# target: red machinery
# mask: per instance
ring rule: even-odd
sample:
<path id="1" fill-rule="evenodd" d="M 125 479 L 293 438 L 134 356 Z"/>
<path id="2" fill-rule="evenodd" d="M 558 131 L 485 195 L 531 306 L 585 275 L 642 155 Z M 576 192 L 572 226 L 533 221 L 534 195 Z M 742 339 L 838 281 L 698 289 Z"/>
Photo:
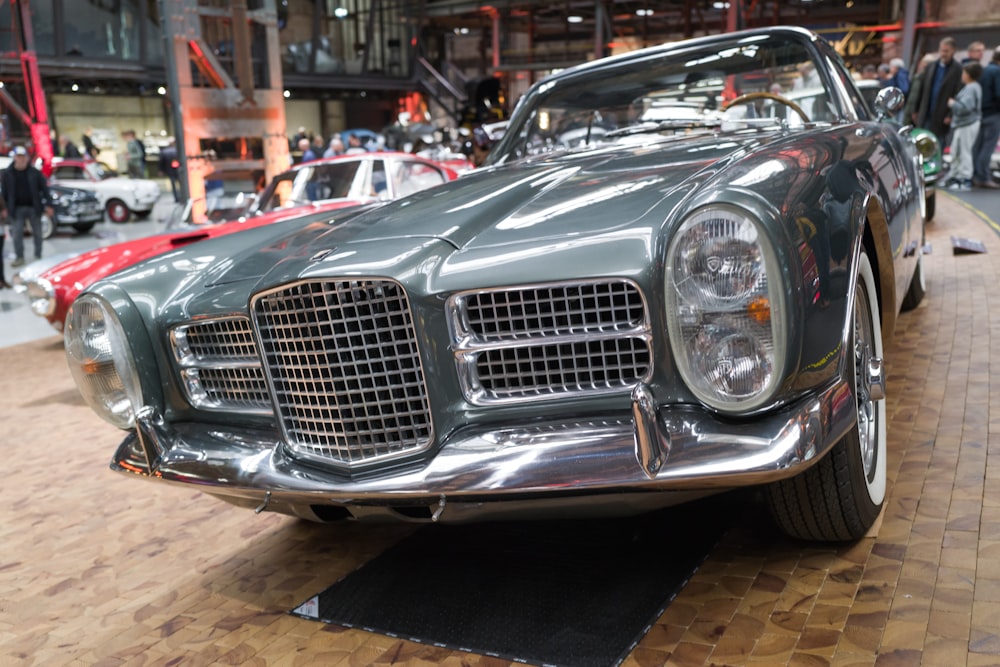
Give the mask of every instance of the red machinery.
<path id="1" fill-rule="evenodd" d="M 5 87 L 0 86 L 0 106 L 4 106 L 14 113 L 29 130 L 35 156 L 41 160 L 43 173 L 47 176 L 51 175 L 53 153 L 47 108 L 35 51 L 29 4 L 27 0 L 10 0 L 11 8 L 13 41 L 17 49 L 17 56 L 21 65 L 24 87 L 26 91 L 28 110 L 24 110 Z"/>

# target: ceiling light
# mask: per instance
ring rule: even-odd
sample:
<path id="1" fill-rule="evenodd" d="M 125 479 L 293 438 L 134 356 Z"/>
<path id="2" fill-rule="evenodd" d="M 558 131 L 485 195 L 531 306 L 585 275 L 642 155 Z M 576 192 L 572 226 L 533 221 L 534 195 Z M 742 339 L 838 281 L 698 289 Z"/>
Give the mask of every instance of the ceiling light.
<path id="1" fill-rule="evenodd" d="M 720 10 L 724 9 L 728 9 L 730 6 L 729 2 L 717 1 L 713 3 L 713 8 Z"/>
<path id="2" fill-rule="evenodd" d="M 336 7 L 333 12 L 334 16 L 339 19 L 346 18 L 348 15 L 348 10 L 343 7 Z"/>
<path id="3" fill-rule="evenodd" d="M 650 9 L 637 9 L 635 15 L 641 17 L 646 17 L 654 15 L 654 10 Z"/>
<path id="4" fill-rule="evenodd" d="M 583 22 L 583 18 L 580 16 L 576 15 L 572 15 L 567 17 L 567 20 L 569 23 L 578 24 Z"/>

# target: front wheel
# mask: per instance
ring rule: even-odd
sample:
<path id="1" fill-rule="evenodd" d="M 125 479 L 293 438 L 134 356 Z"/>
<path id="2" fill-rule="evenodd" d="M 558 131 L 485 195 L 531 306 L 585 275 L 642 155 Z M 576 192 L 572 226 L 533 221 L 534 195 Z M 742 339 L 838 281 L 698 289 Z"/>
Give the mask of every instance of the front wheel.
<path id="1" fill-rule="evenodd" d="M 88 222 L 86 223 L 74 223 L 73 227 L 78 233 L 83 234 L 91 231 L 94 227 L 96 223 L 94 222 Z"/>
<path id="2" fill-rule="evenodd" d="M 106 203 L 105 210 L 110 221 L 114 223 L 124 223 L 128 221 L 131 215 L 131 212 L 127 205 L 120 199 L 111 199 Z"/>
<path id="3" fill-rule="evenodd" d="M 925 220 L 930 221 L 934 219 L 936 204 L 936 192 L 933 192 L 925 196 Z"/>
<path id="4" fill-rule="evenodd" d="M 41 227 L 41 235 L 43 239 L 50 239 L 55 233 L 57 225 L 53 218 L 46 214 L 42 214 L 40 219 Z"/>
<path id="5" fill-rule="evenodd" d="M 847 371 L 857 405 L 857 423 L 820 461 L 796 477 L 779 481 L 764 487 L 771 515 L 784 532 L 798 539 L 825 541 L 852 541 L 863 537 L 880 513 L 886 494 L 886 418 L 885 400 L 881 395 L 881 361 L 883 352 L 874 276 L 867 254 L 861 253 L 855 295 L 851 343 L 853 351 Z"/>

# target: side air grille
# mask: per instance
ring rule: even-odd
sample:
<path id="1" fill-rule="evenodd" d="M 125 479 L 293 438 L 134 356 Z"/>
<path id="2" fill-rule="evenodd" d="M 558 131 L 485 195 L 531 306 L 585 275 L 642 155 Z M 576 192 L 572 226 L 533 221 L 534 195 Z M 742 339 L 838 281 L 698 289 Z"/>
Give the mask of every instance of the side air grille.
<path id="1" fill-rule="evenodd" d="M 449 300 L 449 316 L 459 375 L 467 399 L 476 404 L 504 403 L 624 391 L 649 378 L 652 369 L 650 328 L 646 305 L 637 284 L 623 279 L 514 287 L 458 293 Z"/>
<path id="2" fill-rule="evenodd" d="M 244 317 L 200 321 L 175 327 L 170 334 L 171 346 L 180 369 L 182 388 L 189 402 L 196 408 L 205 410 L 262 413 L 270 413 L 272 409 L 264 375 L 253 337 L 250 321 Z"/>

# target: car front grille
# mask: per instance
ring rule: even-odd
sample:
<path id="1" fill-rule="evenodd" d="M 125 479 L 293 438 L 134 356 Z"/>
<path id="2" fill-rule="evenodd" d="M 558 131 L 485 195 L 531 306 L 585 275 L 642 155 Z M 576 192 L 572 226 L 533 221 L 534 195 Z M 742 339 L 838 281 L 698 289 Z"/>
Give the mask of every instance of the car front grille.
<path id="1" fill-rule="evenodd" d="M 182 386 L 188 400 L 195 408 L 218 411 L 240 411 L 258 413 L 272 412 L 271 403 L 264 375 L 254 341 L 250 322 L 245 316 L 201 321 L 176 327 L 171 332 L 171 344 L 181 372 Z"/>
<path id="2" fill-rule="evenodd" d="M 250 306 L 262 348 L 261 356 L 267 369 L 280 422 L 289 446 L 300 455 L 342 465 L 365 464 L 418 452 L 428 447 L 433 436 L 430 409 L 410 308 L 404 289 L 396 282 L 380 279 L 330 279 L 299 282 L 256 295 Z"/>
<path id="3" fill-rule="evenodd" d="M 619 392 L 647 379 L 651 373 L 651 338 L 647 308 L 637 285 L 622 278 L 581 282 L 526 286 L 458 293 L 449 300 L 449 314 L 460 379 L 467 399 L 475 404 L 493 404 Z"/>

